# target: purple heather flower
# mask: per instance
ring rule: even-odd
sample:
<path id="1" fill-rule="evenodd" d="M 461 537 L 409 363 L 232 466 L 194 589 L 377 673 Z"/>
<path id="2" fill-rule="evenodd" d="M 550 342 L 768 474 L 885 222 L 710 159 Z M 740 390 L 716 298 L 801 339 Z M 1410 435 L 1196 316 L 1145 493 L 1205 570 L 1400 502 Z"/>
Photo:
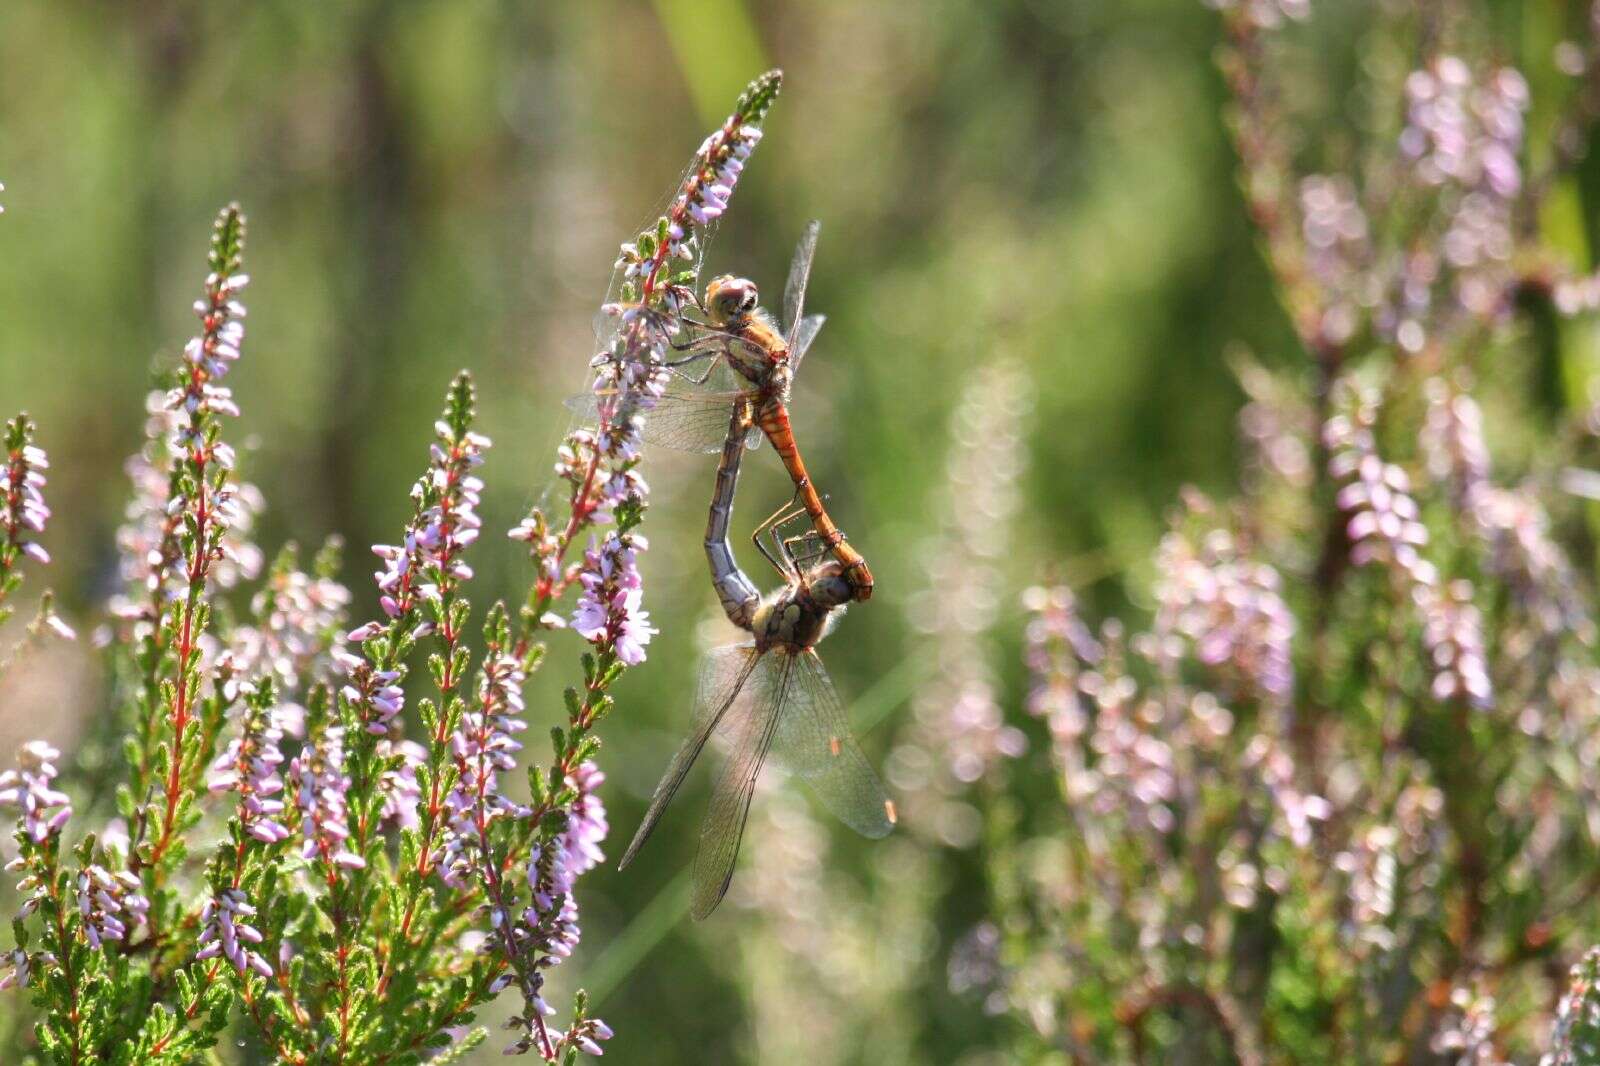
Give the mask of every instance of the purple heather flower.
<path id="1" fill-rule="evenodd" d="M 447 422 L 436 423 L 437 440 L 430 447 L 432 461 L 429 469 L 412 493 L 419 496 L 426 485 L 437 493 L 434 502 L 419 514 L 407 530 L 402 545 L 373 545 L 372 552 L 385 562 L 384 568 L 374 574 L 380 593 L 380 605 L 390 620 L 414 610 L 419 600 L 437 601 L 443 594 L 436 581 L 452 584 L 472 578 L 472 571 L 460 557 L 464 549 L 478 538 L 482 523 L 475 510 L 481 500 L 483 481 L 468 472 L 483 463 L 483 453 L 492 442 L 481 434 L 469 432 L 458 442 Z"/>
<path id="2" fill-rule="evenodd" d="M 1371 426 L 1376 416 L 1375 400 L 1361 394 L 1350 396 L 1349 409 L 1332 416 L 1324 428 L 1324 438 L 1330 453 L 1329 472 L 1342 484 L 1336 503 L 1346 515 L 1352 562 L 1358 566 L 1376 564 L 1392 567 L 1414 584 L 1434 584 L 1438 578 L 1437 568 L 1423 558 L 1419 549 L 1429 542 L 1428 530 L 1420 518 L 1420 509 L 1412 495 L 1409 475 L 1399 466 L 1385 462 L 1377 455 Z"/>
<path id="3" fill-rule="evenodd" d="M 457 781 L 446 801 L 449 821 L 439 862 L 440 875 L 448 884 L 463 885 L 475 874 L 475 859 L 481 853 L 482 837 L 478 822 L 481 817 L 484 826 L 502 816 L 521 816 L 523 808 L 500 790 L 499 773 L 517 769 L 516 753 L 523 747 L 514 735 L 527 727 L 520 717 L 524 709 L 522 690 L 525 674 L 516 656 L 491 648 L 480 677 L 477 704 L 462 714 L 449 744 L 458 773 Z"/>
<path id="4" fill-rule="evenodd" d="M 336 581 L 294 569 L 270 573 L 266 586 L 251 599 L 256 624 L 236 626 L 228 640 L 236 675 L 250 677 L 271 673 L 286 694 L 298 691 L 304 683 L 330 679 L 327 675 L 328 653 L 343 642 L 338 632 L 350 600 L 350 590 Z"/>
<path id="5" fill-rule="evenodd" d="M 1495 71 L 1481 84 L 1475 84 L 1471 69 L 1458 57 L 1447 55 L 1436 58 L 1428 67 L 1413 72 L 1406 80 L 1407 124 L 1399 139 L 1403 154 L 1417 163 L 1417 175 L 1424 183 L 1436 185 L 1453 182 L 1465 188 L 1484 187 L 1501 199 L 1511 199 L 1520 189 L 1520 173 L 1516 159 L 1523 135 L 1523 115 L 1529 104 L 1529 89 L 1519 72 L 1508 67 Z"/>
<path id="6" fill-rule="evenodd" d="M 14 446 L 10 449 L 0 488 L 0 526 L 4 527 L 6 544 L 42 564 L 50 562 L 48 553 L 32 536 L 43 532 L 51 513 L 42 496 L 42 488 L 47 481 L 42 471 L 50 466 L 44 451 L 31 443 L 32 427 L 26 416 L 20 416 L 7 427 L 7 436 Z"/>
<path id="7" fill-rule="evenodd" d="M 35 959 L 47 965 L 52 965 L 56 960 L 54 954 L 47 952 L 37 953 L 32 958 L 23 948 L 14 948 L 0 956 L 9 968 L 0 973 L 0 991 L 12 988 L 26 988 L 30 983 Z"/>
<path id="8" fill-rule="evenodd" d="M 598 1041 L 608 1040 L 615 1034 L 602 1020 L 595 1018 L 584 1018 L 576 1022 L 556 1040 L 557 1051 L 570 1044 L 574 1045 L 583 1053 L 594 1056 L 603 1056 L 603 1050 Z"/>
<path id="9" fill-rule="evenodd" d="M 335 654 L 335 662 L 349 673 L 349 681 L 340 690 L 342 696 L 357 711 L 367 732 L 377 737 L 388 737 L 395 733 L 398 724 L 396 720 L 404 706 L 405 694 L 399 683 L 402 674 L 397 670 L 376 670 L 365 660 L 345 652 Z"/>
<path id="10" fill-rule="evenodd" d="M 275 974 L 271 964 L 250 945 L 260 944 L 264 939 L 260 931 L 243 921 L 257 912 L 240 889 L 225 889 L 219 897 L 207 901 L 201 913 L 202 930 L 198 942 L 201 946 L 196 955 L 197 961 L 222 956 L 241 974 L 252 970 L 269 979 Z"/>
<path id="11" fill-rule="evenodd" d="M 918 687 L 911 703 L 915 726 L 891 756 L 890 775 L 905 822 L 915 831 L 957 848 L 975 843 L 980 822 L 977 809 L 966 800 L 971 786 L 1003 772 L 1004 764 L 1026 753 L 1026 734 L 1006 721 L 987 638 L 1003 605 L 995 590 L 1005 583 L 1000 564 L 1009 553 L 1008 535 L 1022 500 L 1019 485 L 1025 471 L 1025 433 L 1033 391 L 1028 373 L 1013 358 L 1003 356 L 975 368 L 963 381 L 959 401 L 947 421 L 944 483 L 932 512 L 944 516 L 917 552 L 924 574 L 922 590 L 905 605 L 907 622 L 925 635 L 934 669 Z"/>
<path id="12" fill-rule="evenodd" d="M 1238 11 L 1257 29 L 1269 30 L 1278 28 L 1290 21 L 1303 21 L 1309 17 L 1311 9 L 1311 0 L 1203 0 L 1205 5 L 1224 12 Z"/>
<path id="13" fill-rule="evenodd" d="M 283 789 L 283 781 L 278 769 L 284 759 L 280 749 L 283 732 L 274 721 L 271 710 L 247 705 L 240 735 L 232 740 L 210 767 L 207 787 L 213 792 L 238 791 L 238 809 L 241 822 L 248 835 L 266 843 L 276 843 L 290 836 L 289 830 L 277 819 L 285 807 L 279 795 Z"/>
<path id="14" fill-rule="evenodd" d="M 350 834 L 346 801 L 351 782 L 344 770 L 344 728 L 337 726 L 326 727 L 321 735 L 305 745 L 290 764 L 290 778 L 296 788 L 296 801 L 300 811 L 303 836 L 302 856 L 307 859 L 320 859 L 335 866 L 360 869 L 366 865 L 364 859 L 347 848 L 346 842 Z"/>
<path id="15" fill-rule="evenodd" d="M 16 809 L 20 812 L 23 829 L 33 842 L 42 843 L 47 837 L 60 831 L 72 814 L 69 796 L 51 787 L 51 783 L 58 773 L 55 763 L 61 753 L 47 742 L 36 740 L 24 744 L 18 751 L 18 769 L 0 773 L 0 808 Z"/>
<path id="16" fill-rule="evenodd" d="M 1539 631 L 1552 636 L 1571 633 L 1587 644 L 1595 639 L 1594 623 L 1577 591 L 1572 565 L 1553 535 L 1550 517 L 1531 489 L 1487 487 L 1476 496 L 1473 518 L 1490 552 L 1486 569 L 1516 591 L 1519 600 Z"/>
<path id="17" fill-rule="evenodd" d="M 140 882 L 135 876 L 125 871 L 112 873 L 98 865 L 88 865 L 79 872 L 76 879 L 76 897 L 86 936 L 92 946 L 98 948 L 107 940 L 124 941 L 130 929 L 144 920 L 149 908 L 149 901 L 139 892 Z"/>
<path id="18" fill-rule="evenodd" d="M 558 842 L 560 854 L 552 866 L 551 887 L 557 893 L 570 893 L 577 878 L 599 864 L 605 858 L 599 846 L 606 838 L 609 828 L 604 806 L 598 794 L 598 790 L 606 775 L 592 762 L 584 762 L 567 778 L 566 783 L 577 794 L 568 811 L 568 823 Z"/>
<path id="19" fill-rule="evenodd" d="M 1429 474 L 1435 480 L 1449 485 L 1453 501 L 1463 514 L 1470 514 L 1489 481 L 1490 458 L 1484 436 L 1482 412 L 1478 404 L 1468 393 L 1454 389 L 1442 379 L 1430 379 L 1425 388 L 1428 408 L 1420 439 Z"/>
<path id="20" fill-rule="evenodd" d="M 1285 835 L 1296 847 L 1305 848 L 1312 843 L 1312 822 L 1327 820 L 1332 814 L 1332 807 L 1324 797 L 1306 793 L 1296 784 L 1294 763 L 1288 751 L 1273 737 L 1263 733 L 1253 737 L 1243 756 L 1244 767 L 1258 774 L 1272 798 Z"/>
<path id="21" fill-rule="evenodd" d="M 426 764 L 427 752 L 419 743 L 404 739 L 396 740 L 386 738 L 378 742 L 376 753 L 379 758 L 400 757 L 397 765 L 384 771 L 381 785 L 384 801 L 380 814 L 381 821 L 401 829 L 413 829 L 419 824 L 418 809 L 421 798 L 421 791 L 416 772 L 418 767 Z"/>
<path id="22" fill-rule="evenodd" d="M 1023 608 L 1029 613 L 1024 658 L 1032 681 L 1024 706 L 1029 713 L 1046 721 L 1058 756 L 1082 735 L 1089 722 L 1076 684 L 1081 666 L 1092 666 L 1100 661 L 1104 651 L 1078 613 L 1075 597 L 1066 586 L 1029 588 L 1023 595 Z"/>
<path id="23" fill-rule="evenodd" d="M 624 664 L 631 666 L 645 661 L 644 647 L 658 631 L 649 624 L 649 614 L 642 609 L 642 580 L 637 569 L 637 551 L 648 547 L 643 536 L 611 532 L 599 547 L 586 551 L 584 565 L 579 577 L 583 587 L 571 621 L 572 629 L 595 644 L 611 644 Z"/>
<path id="24" fill-rule="evenodd" d="M 1282 704 L 1292 692 L 1291 642 L 1295 631 L 1294 619 L 1282 596 L 1280 575 L 1271 567 L 1242 557 L 1230 532 L 1218 529 L 1207 534 L 1197 549 L 1184 534 L 1173 532 L 1163 539 L 1157 561 L 1159 577 L 1156 593 L 1159 606 L 1156 630 L 1177 635 L 1193 643 L 1195 658 L 1211 667 L 1226 666 L 1271 702 Z"/>
<path id="25" fill-rule="evenodd" d="M 1307 270 L 1323 291 L 1320 334 L 1334 344 L 1346 342 L 1358 327 L 1361 310 L 1374 302 L 1371 266 L 1372 251 L 1367 218 L 1352 181 L 1342 175 L 1310 175 L 1301 181 L 1299 191 L 1302 236 Z"/>
<path id="26" fill-rule="evenodd" d="M 1493 696 L 1486 656 L 1482 614 L 1474 603 L 1472 583 L 1457 579 L 1442 589 L 1431 586 L 1419 586 L 1414 593 L 1423 618 L 1423 642 L 1428 651 L 1434 672 L 1431 690 L 1435 700 L 1461 698 L 1480 708 L 1489 706 Z"/>
<path id="27" fill-rule="evenodd" d="M 1476 317 L 1490 317 L 1506 310 L 1504 294 L 1514 239 L 1512 213 L 1523 183 L 1519 164 L 1529 92 L 1524 78 L 1512 68 L 1499 68 L 1477 77 L 1461 58 L 1446 55 L 1411 73 L 1406 82 L 1406 125 L 1398 140 L 1402 156 L 1412 163 L 1412 177 L 1421 188 L 1437 190 L 1443 230 L 1436 249 L 1419 247 L 1412 254 L 1401 283 L 1429 289 L 1444 270 L 1453 273 L 1457 303 Z M 1416 352 L 1423 341 L 1426 303 L 1419 293 L 1403 294 L 1389 324 L 1406 350 Z"/>

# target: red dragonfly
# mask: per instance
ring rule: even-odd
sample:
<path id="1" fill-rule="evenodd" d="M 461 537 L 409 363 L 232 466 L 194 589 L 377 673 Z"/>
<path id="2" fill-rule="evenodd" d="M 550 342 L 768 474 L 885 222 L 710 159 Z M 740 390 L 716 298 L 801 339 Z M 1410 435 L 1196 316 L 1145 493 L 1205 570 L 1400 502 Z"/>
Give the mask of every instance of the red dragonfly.
<path id="1" fill-rule="evenodd" d="M 703 302 L 690 290 L 682 293 L 684 303 L 692 303 L 704 313 L 705 321 L 682 316 L 690 337 L 674 348 L 687 354 L 666 364 L 673 372 L 666 391 L 641 420 L 644 441 L 688 451 L 715 452 L 722 446 L 731 415 L 744 408 L 753 413 L 749 445 L 759 442 L 757 430 L 771 441 L 796 486 L 795 499 L 803 506 L 827 550 L 840 562 L 854 600 L 867 600 L 873 592 L 873 577 L 863 556 L 853 548 L 833 521 L 807 471 L 793 434 L 788 407 L 793 376 L 825 320 L 821 315 L 803 316 L 803 304 L 821 223 L 809 222 L 794 254 L 785 288 L 783 330 L 760 305 L 757 287 L 751 280 L 723 274 L 708 283 Z M 595 397 L 586 394 L 568 402 L 580 410 L 593 413 Z"/>
<path id="2" fill-rule="evenodd" d="M 699 920 L 710 914 L 724 896 L 731 881 L 755 785 L 769 754 L 804 781 L 839 818 L 866 837 L 881 838 L 891 832 L 896 809 L 849 731 L 846 712 L 815 649 L 853 596 L 843 563 L 834 558 L 807 566 L 807 560 L 827 553 L 821 546 L 810 556 L 795 553 L 795 545 L 821 537 L 816 532 L 785 540 L 778 531 L 804 509 L 784 507 L 759 526 L 753 539 L 786 579 L 783 586 L 763 598 L 737 564 L 727 538 L 737 476 L 752 418 L 748 408 L 736 409 L 727 427 L 704 544 L 714 584 L 729 620 L 751 634 L 752 641 L 711 651 L 702 667 L 691 730 L 658 784 L 646 815 L 618 866 L 625 869 L 645 843 L 714 731 L 730 741 L 731 753 L 718 779 L 702 828 L 693 870 L 692 914 Z M 777 555 L 762 544 L 763 535 L 770 535 Z"/>

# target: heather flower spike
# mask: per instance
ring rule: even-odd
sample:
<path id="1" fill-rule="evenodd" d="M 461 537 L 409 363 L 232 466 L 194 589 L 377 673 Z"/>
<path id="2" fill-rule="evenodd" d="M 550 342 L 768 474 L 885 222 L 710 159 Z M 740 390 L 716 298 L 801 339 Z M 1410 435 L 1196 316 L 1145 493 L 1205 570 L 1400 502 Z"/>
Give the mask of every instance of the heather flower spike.
<path id="1" fill-rule="evenodd" d="M 40 564 L 49 563 L 49 555 L 37 539 L 52 514 L 41 492 L 47 481 L 43 472 L 50 466 L 45 452 L 34 444 L 35 427 L 28 415 L 23 413 L 6 423 L 4 432 L 5 464 L 0 486 L 0 622 L 11 615 L 12 609 L 7 601 L 22 583 L 22 575 L 18 568 L 22 558 L 27 557 Z"/>

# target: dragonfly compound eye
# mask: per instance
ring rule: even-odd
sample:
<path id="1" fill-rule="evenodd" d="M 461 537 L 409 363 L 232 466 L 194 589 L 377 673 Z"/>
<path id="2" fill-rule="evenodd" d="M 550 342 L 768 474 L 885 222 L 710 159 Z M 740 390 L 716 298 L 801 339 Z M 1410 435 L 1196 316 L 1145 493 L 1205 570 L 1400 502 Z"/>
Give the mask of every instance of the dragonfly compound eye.
<path id="1" fill-rule="evenodd" d="M 708 285 L 706 298 L 709 309 L 714 316 L 724 321 L 751 313 L 757 307 L 758 297 L 755 285 L 746 279 L 725 275 L 716 278 Z"/>

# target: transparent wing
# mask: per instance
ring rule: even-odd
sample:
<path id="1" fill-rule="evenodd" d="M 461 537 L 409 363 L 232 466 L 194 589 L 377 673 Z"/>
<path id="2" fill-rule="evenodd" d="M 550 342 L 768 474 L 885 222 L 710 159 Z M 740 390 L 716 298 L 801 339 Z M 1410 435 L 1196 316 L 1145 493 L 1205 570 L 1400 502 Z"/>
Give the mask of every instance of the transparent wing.
<path id="1" fill-rule="evenodd" d="M 715 649 L 708 654 L 702 666 L 696 694 L 694 715 L 690 731 L 659 782 L 645 816 L 619 863 L 619 869 L 627 867 L 652 832 L 713 732 L 737 701 L 760 657 L 751 643 Z"/>
<path id="2" fill-rule="evenodd" d="M 756 395 L 752 390 L 708 391 L 690 381 L 675 377 L 670 380 L 666 391 L 651 409 L 641 414 L 641 435 L 646 443 L 692 452 L 712 453 L 720 451 L 727 434 L 728 424 L 735 404 L 751 400 Z M 587 419 L 598 419 L 598 399 L 591 393 L 577 395 L 566 401 L 568 407 Z M 753 435 L 760 436 L 757 428 Z"/>
<path id="3" fill-rule="evenodd" d="M 852 829 L 870 838 L 880 838 L 890 833 L 893 823 L 889 801 L 882 784 L 849 731 L 846 712 L 816 651 L 810 650 L 786 657 L 794 660 L 787 702 L 777 728 L 774 753 L 780 765 L 802 778 L 829 810 Z"/>
<path id="4" fill-rule="evenodd" d="M 791 374 L 797 372 L 801 362 L 825 321 L 825 315 L 817 314 L 807 316 L 801 320 L 789 343 L 789 363 Z"/>
<path id="5" fill-rule="evenodd" d="M 785 287 L 784 300 L 784 331 L 792 349 L 796 328 L 801 319 L 810 270 L 820 229 L 820 222 L 812 219 L 807 225 L 794 253 Z"/>
<path id="6" fill-rule="evenodd" d="M 697 921 L 709 915 L 725 895 L 732 877 L 755 785 L 772 744 L 790 685 L 793 657 L 769 653 L 757 660 L 747 712 L 729 723 L 730 754 L 717 782 L 702 828 L 692 875 L 692 915 Z"/>

